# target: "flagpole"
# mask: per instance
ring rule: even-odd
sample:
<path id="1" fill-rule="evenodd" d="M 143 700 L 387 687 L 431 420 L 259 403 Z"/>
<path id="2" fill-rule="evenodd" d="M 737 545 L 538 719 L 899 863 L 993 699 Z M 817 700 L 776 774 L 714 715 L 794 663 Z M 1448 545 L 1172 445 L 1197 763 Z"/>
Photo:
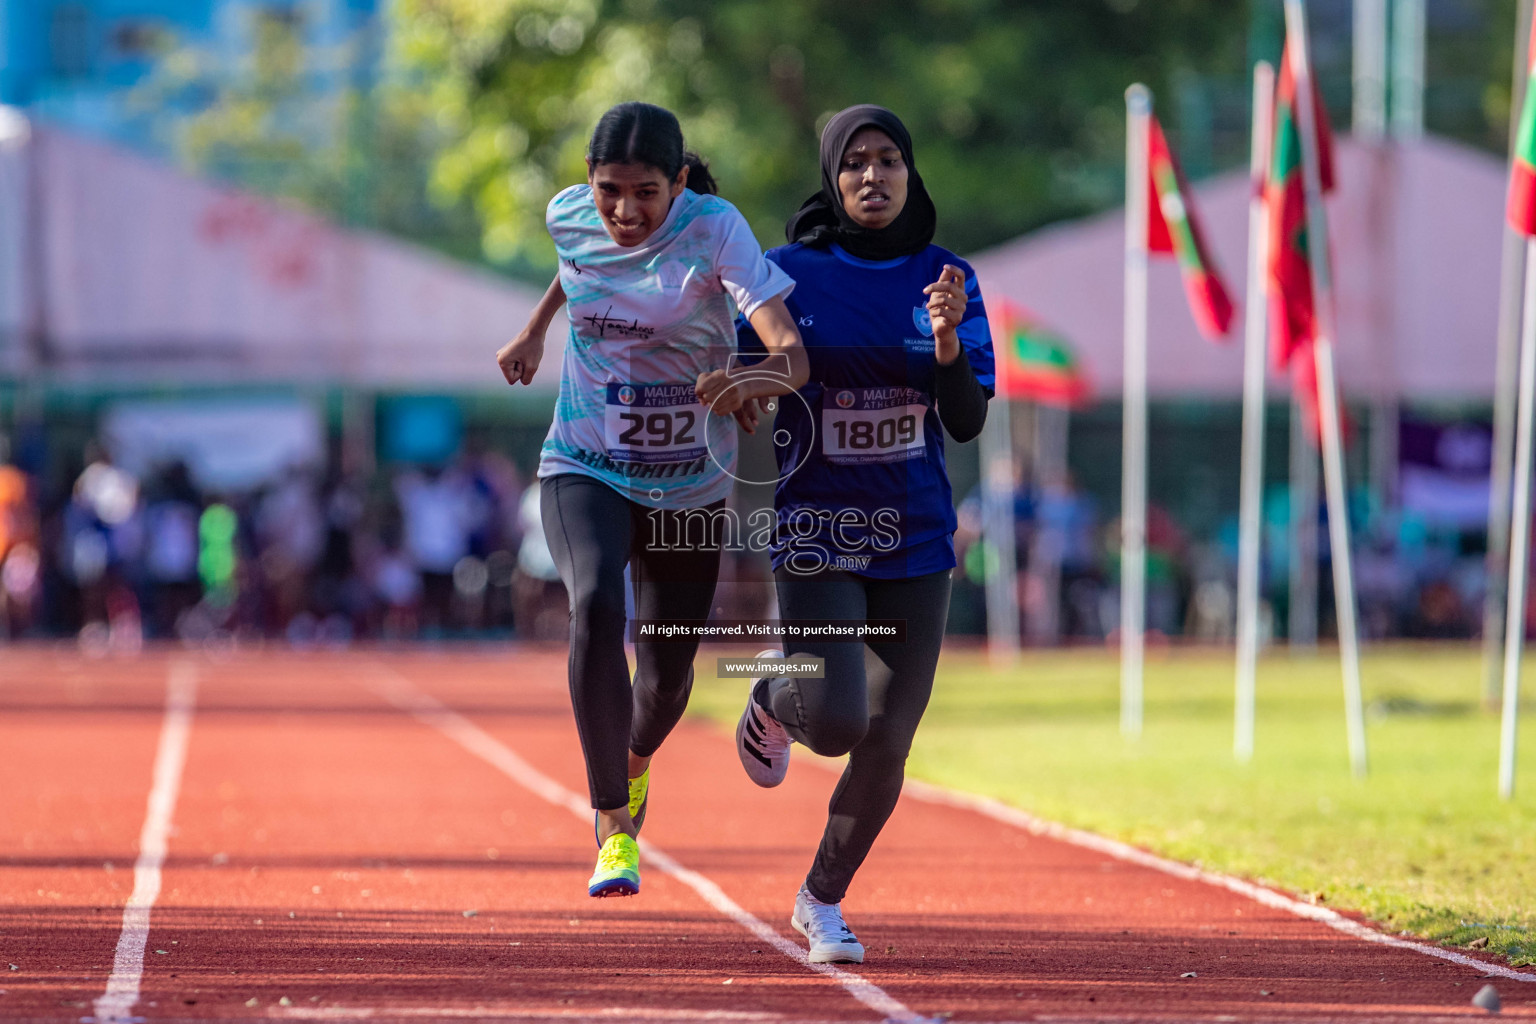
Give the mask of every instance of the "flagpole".
<path id="1" fill-rule="evenodd" d="M 1483 625 L 1484 703 L 1491 711 L 1500 699 L 1504 616 L 1507 610 L 1510 515 L 1521 312 L 1521 291 L 1524 274 L 1525 238 L 1506 224 L 1502 257 L 1493 424 L 1493 444 L 1487 538 L 1488 582 Z M 1524 94 L 1528 82 L 1531 0 L 1522 0 L 1517 9 L 1516 53 L 1512 93 L 1509 158 L 1514 159 Z"/>
<path id="2" fill-rule="evenodd" d="M 1064 537 L 1067 527 L 1059 522 L 1048 521 L 1047 506 L 1062 486 L 1065 469 L 1066 424 L 1060 423 L 1066 416 L 1065 409 L 1053 409 L 1044 400 L 1030 403 L 1030 431 L 1029 452 L 1031 491 L 1036 497 L 1036 528 L 1028 548 L 1024 611 L 1025 630 L 1031 645 L 1052 646 L 1061 640 L 1061 586 Z"/>
<path id="3" fill-rule="evenodd" d="M 1426 14 L 1425 0 L 1397 0 L 1392 15 L 1392 46 L 1391 93 L 1392 97 L 1391 134 L 1398 139 L 1417 139 L 1423 136 Z"/>
<path id="4" fill-rule="evenodd" d="M 1289 440 L 1290 512 L 1290 553 L 1288 603 L 1288 645 L 1292 654 L 1313 652 L 1317 646 L 1318 623 L 1317 566 L 1318 560 L 1317 527 L 1318 472 L 1316 446 L 1308 427 L 1306 408 L 1297 389 L 1293 362 Z"/>
<path id="5" fill-rule="evenodd" d="M 1020 646 L 1020 636 L 1017 597 L 1017 567 L 1014 526 L 1014 466 L 1011 423 L 1012 403 L 1005 380 L 1000 380 L 1000 395 L 993 403 L 981 435 L 984 551 L 997 561 L 995 565 L 984 563 L 988 647 L 989 659 L 995 668 L 1015 665 Z"/>
<path id="6" fill-rule="evenodd" d="M 1128 737 L 1139 737 L 1142 728 L 1145 601 L 1147 474 L 1147 361 L 1149 184 L 1148 151 L 1152 97 L 1148 88 L 1138 83 L 1127 89 L 1127 148 L 1122 492 L 1121 539 L 1121 732 Z"/>
<path id="7" fill-rule="evenodd" d="M 1316 367 L 1321 431 L 1324 453 L 1324 471 L 1340 650 L 1344 681 L 1347 737 L 1352 772 L 1359 777 L 1367 772 L 1367 762 L 1347 500 L 1342 452 L 1341 425 L 1333 351 L 1334 333 L 1332 283 L 1318 152 L 1318 130 L 1310 70 L 1303 0 L 1286 0 L 1285 8 L 1293 72 L 1296 83 L 1296 110 L 1301 137 L 1302 166 L 1307 208 L 1307 232 L 1317 331 L 1313 346 Z"/>
<path id="8" fill-rule="evenodd" d="M 1388 46 L 1387 42 L 1388 0 L 1353 0 L 1353 56 L 1352 79 L 1353 106 L 1352 127 L 1357 139 L 1378 144 L 1385 134 L 1387 115 Z"/>
<path id="9" fill-rule="evenodd" d="M 1503 680 L 1499 768 L 1499 792 L 1502 799 L 1511 799 L 1514 791 L 1519 689 L 1524 640 L 1531 524 L 1533 405 L 1536 401 L 1536 238 L 1527 242 L 1523 318 L 1520 354 L 1520 378 L 1514 470 L 1514 485 Z"/>
<path id="10" fill-rule="evenodd" d="M 1265 257 L 1268 249 L 1263 188 L 1272 133 L 1274 68 L 1266 62 L 1259 62 L 1254 70 L 1251 158 L 1252 193 L 1249 204 L 1249 255 L 1245 331 L 1242 446 L 1240 481 L 1240 522 L 1238 588 L 1237 670 L 1235 702 L 1234 755 L 1239 762 L 1247 763 L 1253 756 L 1262 515 L 1262 487 L 1265 402 L 1266 292 Z"/>
<path id="11" fill-rule="evenodd" d="M 1493 437 L 1487 551 L 1488 579 L 1483 622 L 1484 704 L 1490 710 L 1496 708 L 1500 699 L 1505 636 L 1503 630 L 1508 605 L 1512 478 L 1515 441 L 1521 335 L 1521 295 L 1526 245 L 1519 233 L 1505 226 L 1494 392 Z"/>

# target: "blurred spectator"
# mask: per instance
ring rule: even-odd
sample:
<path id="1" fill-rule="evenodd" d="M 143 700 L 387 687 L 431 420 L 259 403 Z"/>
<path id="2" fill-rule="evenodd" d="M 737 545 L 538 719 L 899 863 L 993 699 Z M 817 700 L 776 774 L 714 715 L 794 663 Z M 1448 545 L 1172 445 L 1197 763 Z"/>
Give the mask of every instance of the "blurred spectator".
<path id="1" fill-rule="evenodd" d="M 0 435 L 0 639 L 22 635 L 31 628 L 40 591 L 41 563 L 38 545 L 38 519 L 33 490 L 25 473 L 9 462 L 9 441 Z"/>
<path id="2" fill-rule="evenodd" d="M 535 479 L 526 488 L 518 505 L 522 534 L 513 581 L 515 616 L 519 636 L 525 639 L 545 641 L 562 640 L 568 636 L 569 622 L 566 594 L 546 541 L 541 515 L 539 482 Z"/>
<path id="3" fill-rule="evenodd" d="M 1099 597 L 1103 582 L 1098 541 L 1099 528 L 1097 508 L 1093 500 L 1080 489 L 1070 471 L 1064 471 L 1041 486 L 1035 505 L 1038 522 L 1036 543 L 1030 559 L 1047 558 L 1056 575 L 1057 637 L 1102 637 L 1104 631 L 1099 619 Z"/>
<path id="4" fill-rule="evenodd" d="M 1390 535 L 1383 531 L 1373 531 L 1362 538 L 1355 561 L 1355 576 L 1360 632 L 1363 638 L 1378 639 L 1394 635 L 1400 630 L 1406 610 L 1404 603 L 1412 588 L 1412 574 L 1397 556 Z"/>
<path id="5" fill-rule="evenodd" d="M 313 478 L 308 470 L 295 466 L 258 502 L 254 523 L 260 571 L 264 581 L 270 617 L 268 631 L 285 632 L 299 615 L 310 613 L 311 576 L 325 550 L 327 536 L 325 517 Z"/>
<path id="6" fill-rule="evenodd" d="M 88 448 L 88 463 L 77 479 L 64 518 L 62 559 L 68 575 L 79 589 L 81 604 L 80 642 L 90 651 L 135 650 L 142 642 L 142 622 L 137 600 L 128 584 L 128 570 L 139 558 L 142 536 L 141 506 L 138 480 L 127 471 L 114 465 L 104 450 L 94 445 Z"/>
<path id="7" fill-rule="evenodd" d="M 484 450 L 477 441 L 470 441 L 468 454 L 458 468 L 465 478 L 470 498 L 468 552 L 453 568 L 455 622 L 460 628 L 477 633 L 490 628 L 510 628 L 512 613 L 510 590 L 515 548 L 522 531 L 515 518 L 505 511 L 515 507 L 522 490 L 520 476 L 511 460 L 498 453 Z"/>
<path id="8" fill-rule="evenodd" d="M 419 627 L 419 609 L 423 590 L 421 576 L 410 556 L 397 541 L 381 546 L 372 561 L 371 570 L 372 591 L 382 604 L 377 626 L 379 635 L 387 639 L 400 639 L 414 637 Z"/>
<path id="9" fill-rule="evenodd" d="M 1232 582 L 1236 569 L 1225 556 L 1217 544 L 1192 546 L 1189 572 L 1192 582 L 1184 632 L 1187 637 L 1203 642 L 1228 642 L 1234 638 L 1236 623 L 1236 596 Z"/>
<path id="10" fill-rule="evenodd" d="M 506 636 L 560 642 L 568 629 L 565 597 L 543 536 L 537 482 L 527 483 L 509 458 L 471 441 L 466 453 L 444 468 L 387 467 L 368 473 L 292 469 L 261 486 L 228 492 L 206 492 L 186 465 L 167 464 L 145 472 L 143 482 L 93 444 L 84 452 L 83 469 L 25 474 L 0 452 L 0 635 L 76 635 L 89 650 L 133 650 L 144 638 L 223 643 L 270 638 L 297 644 L 339 644 L 372 637 Z M 1479 630 L 1488 574 L 1481 531 L 1453 530 L 1405 510 L 1360 505 L 1352 510 L 1357 539 L 1356 584 L 1363 636 L 1467 637 Z M 1103 524 L 1093 499 L 1065 472 L 1030 486 L 1022 464 L 1014 466 L 1013 522 L 1025 634 L 1042 642 L 1104 635 L 1118 625 L 1118 523 Z M 1148 630 L 1210 641 L 1230 640 L 1235 600 L 1235 516 L 1210 535 L 1191 536 L 1164 507 L 1148 508 Z M 973 490 L 959 506 L 951 629 L 985 630 L 985 574 L 996 562 L 981 533 L 980 494 Z M 1266 617 L 1288 608 L 1289 502 L 1283 485 L 1266 495 L 1262 580 Z M 722 560 L 721 614 L 751 618 L 768 585 L 751 559 L 728 555 Z M 1327 533 L 1321 532 L 1318 573 L 1321 623 L 1332 626 Z"/>
<path id="11" fill-rule="evenodd" d="M 321 623 L 320 630 L 324 639 L 333 644 L 347 642 L 358 632 L 367 617 L 370 595 L 360 573 L 359 534 L 363 531 L 366 513 L 365 488 L 353 477 L 336 475 L 329 483 L 323 496 L 324 516 L 324 540 L 316 574 L 312 577 L 311 607 Z"/>
<path id="12" fill-rule="evenodd" d="M 1420 589 L 1415 617 L 1412 626 L 1412 634 L 1419 637 L 1435 639 L 1445 639 L 1467 635 L 1468 629 L 1465 611 L 1455 590 L 1447 580 L 1436 580 Z"/>
<path id="13" fill-rule="evenodd" d="M 432 467 L 404 472 L 395 481 L 394 487 L 402 518 L 404 551 L 420 575 L 420 627 L 430 635 L 440 635 L 453 624 L 450 616 L 454 595 L 454 568 L 470 551 L 470 538 L 487 518 L 487 510 L 468 475 L 459 469 L 444 470 Z"/>
<path id="14" fill-rule="evenodd" d="M 184 463 L 176 462 L 164 472 L 156 483 L 144 513 L 144 557 L 143 561 L 144 597 L 141 603 L 148 609 L 147 631 L 150 637 L 163 638 L 174 636 L 179 618 L 201 599 L 202 590 L 198 575 L 198 522 L 201 512 L 200 501 Z"/>
<path id="15" fill-rule="evenodd" d="M 1171 515 L 1160 505 L 1148 502 L 1146 534 L 1146 577 L 1145 629 L 1150 636 L 1167 637 L 1179 633 L 1186 611 L 1188 584 L 1190 576 L 1188 539 Z M 1118 629 L 1120 611 L 1119 594 L 1121 522 L 1117 517 L 1103 532 L 1105 546 L 1114 567 L 1114 584 L 1103 591 L 1100 611 L 1101 621 Z"/>

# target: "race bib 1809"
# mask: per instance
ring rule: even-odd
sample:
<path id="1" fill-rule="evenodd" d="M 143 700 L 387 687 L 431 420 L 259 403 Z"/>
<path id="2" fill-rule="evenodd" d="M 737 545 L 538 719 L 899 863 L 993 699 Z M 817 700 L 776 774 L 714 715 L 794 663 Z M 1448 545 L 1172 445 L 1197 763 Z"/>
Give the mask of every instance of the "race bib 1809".
<path id="1" fill-rule="evenodd" d="M 707 409 L 698 401 L 693 384 L 635 384 L 612 382 L 607 384 L 605 416 L 605 446 L 609 457 L 616 461 L 655 463 L 687 462 L 703 457 L 707 451 L 705 436 Z"/>
<path id="2" fill-rule="evenodd" d="M 829 388 L 824 391 L 822 402 L 822 447 L 828 461 L 842 464 L 893 462 L 923 456 L 926 450 L 923 426 L 930 399 L 922 392 L 906 387 L 879 387 L 875 388 Z"/>

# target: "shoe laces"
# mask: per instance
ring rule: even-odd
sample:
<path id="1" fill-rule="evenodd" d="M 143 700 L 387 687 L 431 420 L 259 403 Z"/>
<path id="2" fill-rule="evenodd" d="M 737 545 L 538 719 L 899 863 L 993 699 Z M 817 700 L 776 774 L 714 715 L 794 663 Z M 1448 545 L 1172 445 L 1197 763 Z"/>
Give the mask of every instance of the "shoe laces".
<path id="1" fill-rule="evenodd" d="M 846 923 L 841 913 L 840 905 L 823 903 L 807 892 L 804 902 L 809 916 L 808 927 L 818 938 L 836 940 L 856 940 L 855 935 Z"/>
<path id="2" fill-rule="evenodd" d="M 625 834 L 618 833 L 603 844 L 598 857 L 598 866 L 600 870 L 608 871 L 635 867 L 638 861 L 638 848 L 634 840 Z"/>

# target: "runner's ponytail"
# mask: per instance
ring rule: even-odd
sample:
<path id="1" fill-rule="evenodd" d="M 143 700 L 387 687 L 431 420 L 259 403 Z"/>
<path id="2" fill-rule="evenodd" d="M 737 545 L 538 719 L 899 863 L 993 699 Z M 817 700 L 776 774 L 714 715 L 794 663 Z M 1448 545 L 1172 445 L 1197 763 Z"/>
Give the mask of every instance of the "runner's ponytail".
<path id="1" fill-rule="evenodd" d="M 709 169 L 706 161 L 698 154 L 690 150 L 684 152 L 684 163 L 688 170 L 687 187 L 696 193 L 714 195 L 718 194 L 718 186 Z"/>

